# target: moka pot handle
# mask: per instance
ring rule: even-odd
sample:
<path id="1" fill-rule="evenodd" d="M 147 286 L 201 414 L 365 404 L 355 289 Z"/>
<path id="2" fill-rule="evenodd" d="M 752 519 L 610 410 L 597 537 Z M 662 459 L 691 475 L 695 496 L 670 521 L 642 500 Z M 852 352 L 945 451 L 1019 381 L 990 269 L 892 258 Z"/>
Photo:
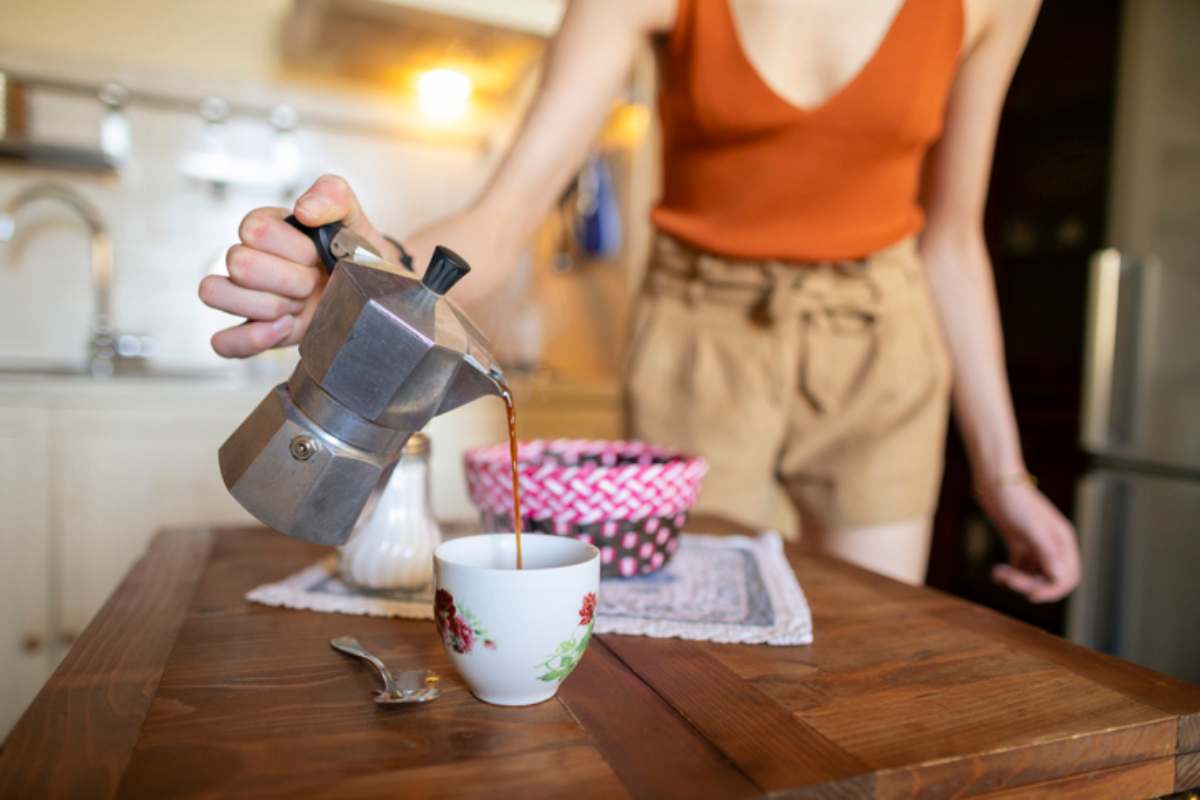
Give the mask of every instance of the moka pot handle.
<path id="1" fill-rule="evenodd" d="M 301 222 L 293 215 L 289 215 L 284 220 L 310 239 L 315 247 L 321 262 L 327 273 L 332 273 L 338 259 L 332 248 L 334 239 L 344 227 L 341 222 L 334 222 L 316 227 L 307 226 Z"/>

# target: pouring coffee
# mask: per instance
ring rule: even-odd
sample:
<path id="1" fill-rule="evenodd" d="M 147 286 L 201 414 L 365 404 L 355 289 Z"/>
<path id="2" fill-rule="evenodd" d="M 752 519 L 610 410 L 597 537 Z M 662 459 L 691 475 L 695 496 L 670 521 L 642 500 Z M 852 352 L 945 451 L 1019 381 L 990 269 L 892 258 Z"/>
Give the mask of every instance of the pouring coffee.
<path id="1" fill-rule="evenodd" d="M 387 263 L 366 241 L 337 223 L 311 228 L 290 216 L 287 221 L 311 239 L 330 278 L 300 347 L 300 363 L 287 381 L 275 387 L 219 449 L 219 463 L 225 485 L 242 506 L 264 524 L 295 538 L 326 545 L 344 545 L 373 490 L 389 477 L 408 438 L 435 417 L 485 395 L 501 396 L 506 385 L 483 334 L 445 294 L 471 269 L 464 259 L 445 247 L 436 248 L 424 276 L 419 279 L 401 266 Z"/>

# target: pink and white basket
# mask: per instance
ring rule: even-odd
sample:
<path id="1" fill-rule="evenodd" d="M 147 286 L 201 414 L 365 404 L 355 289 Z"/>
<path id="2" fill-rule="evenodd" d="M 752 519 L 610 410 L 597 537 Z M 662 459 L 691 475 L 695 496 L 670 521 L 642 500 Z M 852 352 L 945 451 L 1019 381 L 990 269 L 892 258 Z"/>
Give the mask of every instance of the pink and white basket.
<path id="1" fill-rule="evenodd" d="M 518 469 L 521 493 L 522 530 L 571 536 L 596 545 L 601 550 L 601 576 L 627 576 L 652 573 L 663 566 L 678 547 L 678 533 L 695 501 L 708 464 L 703 460 L 642 442 L 556 439 L 519 443 Z M 512 530 L 511 462 L 507 443 L 469 451 L 465 457 L 468 491 L 488 530 Z"/>

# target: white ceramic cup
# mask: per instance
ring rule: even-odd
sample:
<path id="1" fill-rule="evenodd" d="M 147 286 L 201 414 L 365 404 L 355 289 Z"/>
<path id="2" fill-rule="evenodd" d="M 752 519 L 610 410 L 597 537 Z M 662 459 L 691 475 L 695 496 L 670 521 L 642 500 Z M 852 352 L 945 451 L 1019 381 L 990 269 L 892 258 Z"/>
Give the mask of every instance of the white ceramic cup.
<path id="1" fill-rule="evenodd" d="M 590 639 L 599 581 L 599 551 L 593 546 L 570 538 L 536 534 L 522 534 L 523 570 L 515 569 L 515 537 L 510 533 L 467 536 L 442 543 L 435 551 L 435 614 L 438 630 L 450 659 L 475 696 L 488 703 L 509 706 L 531 705 L 550 699 L 581 658 Z"/>

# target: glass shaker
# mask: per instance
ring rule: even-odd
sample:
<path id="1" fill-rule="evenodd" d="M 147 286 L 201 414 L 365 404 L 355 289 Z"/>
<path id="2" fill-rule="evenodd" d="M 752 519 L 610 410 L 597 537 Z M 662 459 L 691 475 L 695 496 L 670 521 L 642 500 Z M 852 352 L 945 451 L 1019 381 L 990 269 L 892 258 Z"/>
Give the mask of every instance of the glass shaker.
<path id="1" fill-rule="evenodd" d="M 430 438 L 419 432 L 411 435 L 404 447 L 402 455 L 374 505 L 358 522 L 348 542 L 341 548 L 340 571 L 342 578 L 349 583 L 374 590 L 418 590 L 430 583 L 433 576 L 433 552 L 441 541 L 441 531 L 432 513 L 430 478 Z"/>

